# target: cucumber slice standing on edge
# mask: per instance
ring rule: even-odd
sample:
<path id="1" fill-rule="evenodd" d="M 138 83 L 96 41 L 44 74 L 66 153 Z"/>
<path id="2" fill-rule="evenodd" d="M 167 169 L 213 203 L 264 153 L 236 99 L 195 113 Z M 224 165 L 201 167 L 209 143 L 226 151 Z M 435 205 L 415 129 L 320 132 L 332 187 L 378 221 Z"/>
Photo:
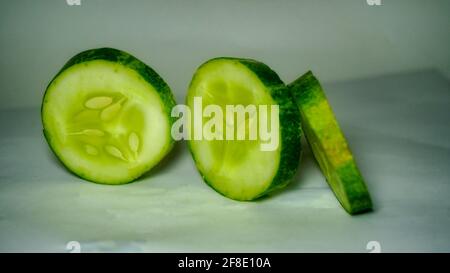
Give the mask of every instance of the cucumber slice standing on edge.
<path id="1" fill-rule="evenodd" d="M 288 86 L 294 96 L 301 114 L 303 130 L 315 157 L 330 186 L 340 203 L 349 214 L 355 214 L 364 212 L 372 209 L 372 203 L 369 193 L 362 176 L 358 168 L 344 136 L 337 122 L 320 84 L 311 72 L 308 72 Z"/>
<path id="2" fill-rule="evenodd" d="M 279 125 L 274 131 L 279 141 L 277 147 L 272 150 L 261 150 L 262 139 L 259 134 L 257 139 L 233 140 L 226 139 L 202 140 L 194 140 L 193 125 L 187 126 L 190 136 L 189 147 L 197 168 L 201 174 L 205 182 L 222 195 L 235 200 L 248 201 L 258 198 L 287 185 L 297 170 L 301 152 L 300 140 L 301 136 L 300 114 L 288 89 L 273 70 L 264 64 L 254 60 L 222 57 L 210 60 L 199 67 L 194 76 L 189 87 L 187 98 L 187 106 L 195 111 L 195 98 L 202 97 L 202 111 L 210 105 L 218 105 L 224 114 L 223 126 L 217 130 L 224 132 L 229 125 L 237 130 L 245 127 L 245 135 L 249 136 L 250 124 L 261 126 L 260 120 L 255 113 L 247 115 L 246 123 L 230 122 L 226 120 L 227 112 L 227 106 L 235 106 L 240 105 L 246 107 L 253 105 L 257 107 L 265 105 L 270 111 L 272 105 L 278 105 L 279 110 L 275 118 Z"/>
<path id="3" fill-rule="evenodd" d="M 134 57 L 125 52 L 110 48 L 101 48 L 84 51 L 70 59 L 48 85 L 42 102 L 41 113 L 44 135 L 51 149 L 63 164 L 72 172 L 89 181 L 106 184 L 122 184 L 131 182 L 156 165 L 175 145 L 170 133 L 174 119 L 169 115 L 175 102 L 169 87 L 155 71 Z"/>

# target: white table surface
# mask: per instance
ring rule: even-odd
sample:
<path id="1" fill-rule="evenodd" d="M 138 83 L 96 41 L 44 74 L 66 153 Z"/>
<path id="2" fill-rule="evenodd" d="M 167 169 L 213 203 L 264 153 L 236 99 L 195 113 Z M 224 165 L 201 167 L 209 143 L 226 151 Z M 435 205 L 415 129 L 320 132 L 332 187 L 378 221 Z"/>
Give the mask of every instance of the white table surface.
<path id="1" fill-rule="evenodd" d="M 374 240 L 380 243 L 382 251 L 450 251 L 450 82 L 434 71 L 423 71 L 323 85 L 345 133 L 373 197 L 375 208 L 374 212 L 351 217 L 341 208 L 322 176 L 308 148 L 306 146 L 297 176 L 285 190 L 257 202 L 238 202 L 224 198 L 203 183 L 184 144 L 179 145 L 162 166 L 135 183 L 119 186 L 105 186 L 84 181 L 67 172 L 52 155 L 42 135 L 39 109 L 14 109 L 0 110 L 0 251 L 48 251 L 65 252 L 67 242 L 76 240 L 81 243 L 81 251 L 170 252 L 178 251 L 281 252 L 337 251 L 366 252 L 366 243 Z"/>

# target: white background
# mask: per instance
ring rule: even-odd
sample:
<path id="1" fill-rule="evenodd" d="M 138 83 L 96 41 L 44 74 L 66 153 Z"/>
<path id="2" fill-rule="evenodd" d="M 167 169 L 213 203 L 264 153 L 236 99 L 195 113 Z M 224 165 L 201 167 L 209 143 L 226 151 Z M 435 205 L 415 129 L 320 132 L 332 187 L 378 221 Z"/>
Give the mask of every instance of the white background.
<path id="1" fill-rule="evenodd" d="M 450 1 L 384 1 L 381 7 L 372 7 L 361 1 L 83 1 L 81 6 L 67 6 L 64 1 L 0 1 L 0 251 L 50 251 L 65 252 L 68 241 L 80 241 L 82 251 L 274 251 L 342 251 L 365 252 L 368 241 L 379 241 L 382 251 L 450 251 L 450 83 L 448 79 L 450 68 Z M 102 46 L 113 47 L 128 51 L 154 68 L 171 86 L 179 103 L 183 102 L 187 86 L 196 68 L 209 58 L 220 56 L 251 57 L 267 63 L 288 83 L 310 69 L 319 77 L 366 181 L 374 202 L 374 212 L 352 217 L 345 213 L 333 195 L 306 144 L 297 175 L 285 190 L 256 202 L 238 202 L 223 197 L 203 183 L 184 144 L 180 144 L 162 165 L 134 183 L 120 186 L 107 186 L 87 182 L 66 171 L 51 153 L 43 137 L 39 109 L 42 96 L 48 82 L 70 57 L 83 50 Z"/>
<path id="2" fill-rule="evenodd" d="M 183 102 L 187 87 L 194 71 L 203 62 L 216 56 L 231 56 L 255 58 L 271 66 L 287 84 L 308 70 L 313 70 L 325 83 L 401 72 L 434 68 L 446 75 L 450 75 L 450 0 L 382 0 L 382 6 L 368 6 L 365 0 L 324 0 L 272 1 L 264 0 L 236 1 L 198 0 L 176 1 L 157 1 L 81 0 L 81 6 L 68 6 L 65 0 L 2 0 L 0 11 L 0 81 L 1 85 L 0 107 L 5 108 L 29 106 L 39 106 L 45 87 L 54 75 L 70 57 L 83 50 L 104 46 L 115 47 L 129 52 L 153 67 L 171 86 L 179 102 Z"/>

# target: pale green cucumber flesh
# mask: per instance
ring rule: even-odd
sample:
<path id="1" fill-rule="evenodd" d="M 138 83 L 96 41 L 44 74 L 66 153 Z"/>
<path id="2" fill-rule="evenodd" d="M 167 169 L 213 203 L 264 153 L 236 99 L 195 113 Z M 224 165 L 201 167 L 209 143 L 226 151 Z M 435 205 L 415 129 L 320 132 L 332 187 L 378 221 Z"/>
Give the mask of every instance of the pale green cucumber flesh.
<path id="1" fill-rule="evenodd" d="M 169 131 L 172 123 L 169 110 L 175 104 L 169 88 L 155 72 L 131 55 L 115 49 L 104 48 L 85 51 L 74 57 L 50 83 L 45 93 L 41 110 L 45 137 L 54 153 L 70 171 L 87 180 L 105 184 L 121 184 L 131 182 L 153 167 L 169 152 L 174 144 Z"/>
<path id="2" fill-rule="evenodd" d="M 338 200 L 346 211 L 351 214 L 361 213 L 372 209 L 372 202 L 367 187 L 350 150 L 347 142 L 340 128 L 319 82 L 310 71 L 292 83 L 288 86 L 294 97 L 299 108 L 302 120 L 302 124 L 307 140 L 318 163 L 330 186 Z"/>
<path id="3" fill-rule="evenodd" d="M 279 139 L 279 146 L 274 151 L 261 151 L 261 138 L 254 140 L 235 140 L 193 140 L 192 126 L 187 126 L 190 130 L 190 137 L 189 146 L 198 170 L 207 184 L 224 196 L 237 200 L 253 200 L 265 195 L 274 190 L 286 186 L 296 171 L 299 161 L 301 150 L 300 144 L 301 130 L 299 113 L 290 93 L 276 74 L 265 65 L 253 60 L 223 57 L 210 60 L 199 67 L 190 84 L 187 97 L 187 105 L 192 109 L 194 105 L 194 97 L 201 97 L 203 101 L 203 109 L 209 105 L 219 105 L 224 113 L 226 113 L 226 105 L 258 106 L 263 105 L 279 105 L 279 128 L 276 133 Z M 237 130 L 238 126 L 246 126 L 245 136 L 249 134 L 249 124 L 258 124 L 257 115 L 250 115 L 246 116 L 246 124 L 227 124 L 224 116 L 222 131 L 226 131 L 226 126 L 233 126 Z M 204 118 L 203 123 L 207 122 L 209 118 Z"/>

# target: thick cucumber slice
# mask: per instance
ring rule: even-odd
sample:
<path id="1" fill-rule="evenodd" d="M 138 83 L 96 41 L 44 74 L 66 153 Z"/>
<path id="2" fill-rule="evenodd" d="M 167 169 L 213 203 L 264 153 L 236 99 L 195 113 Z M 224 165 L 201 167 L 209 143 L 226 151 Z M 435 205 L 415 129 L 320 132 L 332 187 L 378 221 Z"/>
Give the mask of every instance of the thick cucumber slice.
<path id="1" fill-rule="evenodd" d="M 353 214 L 364 212 L 372 209 L 372 203 L 369 193 L 362 176 L 358 168 L 344 136 L 337 122 L 320 84 L 310 71 L 292 83 L 288 86 L 294 96 L 300 111 L 302 120 L 302 125 L 307 139 L 315 157 L 330 186 L 340 203 L 348 213 Z"/>
<path id="2" fill-rule="evenodd" d="M 68 169 L 79 176 L 90 181 L 107 184 L 121 184 L 131 182 L 156 165 L 171 149 L 174 143 L 170 133 L 174 119 L 169 115 L 175 102 L 169 87 L 156 72 L 134 57 L 124 52 L 109 48 L 102 48 L 82 52 L 70 59 L 50 83 L 44 95 L 41 111 L 44 134 L 51 149 Z"/>
<path id="3" fill-rule="evenodd" d="M 194 76 L 189 87 L 187 98 L 187 105 L 195 112 L 195 98 L 202 97 L 202 113 L 208 105 L 218 105 L 223 113 L 223 127 L 217 130 L 224 132 L 229 125 L 237 131 L 245 125 L 245 136 L 249 136 L 250 124 L 261 126 L 260 118 L 255 113 L 247 115 L 245 124 L 237 124 L 236 120 L 230 124 L 226 121 L 227 105 L 241 105 L 245 107 L 252 105 L 258 108 L 264 105 L 269 109 L 274 105 L 279 105 L 278 115 L 273 119 L 278 121 L 279 126 L 273 130 L 280 143 L 272 150 L 263 150 L 261 144 L 265 141 L 259 136 L 253 140 L 247 137 L 242 140 L 235 139 L 227 140 L 224 135 L 222 140 L 194 140 L 194 118 L 190 119 L 189 130 L 190 141 L 189 146 L 197 167 L 205 182 L 222 195 L 237 200 L 252 200 L 265 195 L 274 190 L 286 186 L 297 170 L 301 152 L 300 140 L 301 136 L 301 129 L 299 112 L 289 91 L 273 70 L 264 64 L 253 60 L 222 57 L 210 60 L 199 67 Z M 267 110 L 268 116 L 267 122 L 271 122 L 271 112 Z M 203 124 L 210 120 L 203 117 Z M 270 127 L 270 124 L 263 124 Z"/>

